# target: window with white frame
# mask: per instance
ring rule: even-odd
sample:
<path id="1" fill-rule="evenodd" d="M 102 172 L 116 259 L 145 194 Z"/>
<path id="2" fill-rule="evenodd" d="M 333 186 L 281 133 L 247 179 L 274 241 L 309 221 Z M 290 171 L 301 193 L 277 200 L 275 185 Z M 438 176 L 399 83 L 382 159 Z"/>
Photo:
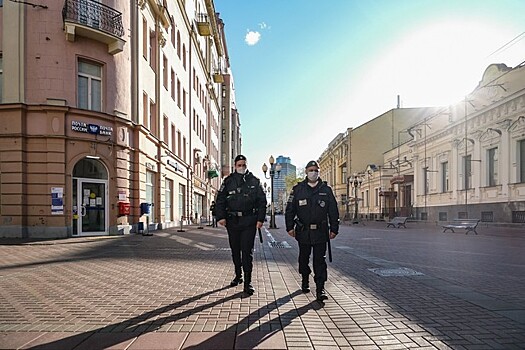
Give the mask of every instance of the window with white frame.
<path id="1" fill-rule="evenodd" d="M 165 221 L 167 222 L 172 221 L 172 210 L 173 212 L 172 205 L 173 199 L 172 195 L 173 191 L 173 181 L 169 179 L 165 179 Z"/>
<path id="2" fill-rule="evenodd" d="M 146 195 L 145 202 L 148 203 L 153 204 L 155 196 L 154 190 L 155 178 L 155 173 L 147 170 L 146 175 L 146 181 L 145 185 L 146 189 Z M 150 208 L 150 217 L 154 219 L 154 204 Z"/>
<path id="3" fill-rule="evenodd" d="M 524 181 L 525 183 L 525 139 L 523 140 L 518 141 L 518 147 L 519 159 L 518 157 L 519 165 L 518 170 L 519 172 L 518 177 L 518 181 L 523 183 Z"/>
<path id="4" fill-rule="evenodd" d="M 101 65 L 83 60 L 78 60 L 78 67 L 77 90 L 78 108 L 80 108 L 97 111 L 102 111 L 102 67 Z"/>
<path id="5" fill-rule="evenodd" d="M 487 178 L 488 182 L 487 185 L 490 186 L 496 186 L 498 183 L 498 148 L 496 147 L 487 150 L 487 160 L 488 168 Z"/>
<path id="6" fill-rule="evenodd" d="M 442 192 L 447 192 L 449 189 L 449 163 L 447 162 L 442 162 L 441 165 L 441 184 Z"/>

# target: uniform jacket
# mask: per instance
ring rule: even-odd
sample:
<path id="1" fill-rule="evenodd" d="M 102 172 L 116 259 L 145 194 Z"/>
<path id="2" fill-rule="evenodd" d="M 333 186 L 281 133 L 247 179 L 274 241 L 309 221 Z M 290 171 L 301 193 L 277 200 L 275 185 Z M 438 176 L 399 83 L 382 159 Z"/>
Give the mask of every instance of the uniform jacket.
<path id="1" fill-rule="evenodd" d="M 335 197 L 331 188 L 323 181 L 319 179 L 316 186 L 312 187 L 308 185 L 308 180 L 307 179 L 294 186 L 288 200 L 285 213 L 286 229 L 288 231 L 295 229 L 297 242 L 308 244 L 315 244 L 329 241 L 329 232 L 338 233 L 339 227 L 339 214 Z M 316 225 L 316 228 L 312 228 L 312 225 Z"/>
<path id="2" fill-rule="evenodd" d="M 266 204 L 267 206 L 266 196 L 263 190 L 259 179 L 249 172 L 244 175 L 234 172 L 224 179 L 222 186 L 218 191 L 215 208 L 216 216 L 217 221 L 228 218 L 230 212 L 243 212 L 243 217 L 248 215 L 251 218 L 255 218 L 259 221 L 264 222 L 266 211 Z M 248 212 L 253 212 L 251 217 Z"/>

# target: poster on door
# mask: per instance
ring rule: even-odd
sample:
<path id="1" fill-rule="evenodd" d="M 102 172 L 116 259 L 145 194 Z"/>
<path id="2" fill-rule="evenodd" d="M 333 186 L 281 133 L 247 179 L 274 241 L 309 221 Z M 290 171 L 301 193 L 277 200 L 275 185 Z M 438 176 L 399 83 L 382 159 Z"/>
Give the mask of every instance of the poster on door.
<path id="1" fill-rule="evenodd" d="M 61 187 L 52 187 L 51 190 L 51 214 L 54 215 L 62 215 L 64 214 L 63 203 L 63 188 Z"/>

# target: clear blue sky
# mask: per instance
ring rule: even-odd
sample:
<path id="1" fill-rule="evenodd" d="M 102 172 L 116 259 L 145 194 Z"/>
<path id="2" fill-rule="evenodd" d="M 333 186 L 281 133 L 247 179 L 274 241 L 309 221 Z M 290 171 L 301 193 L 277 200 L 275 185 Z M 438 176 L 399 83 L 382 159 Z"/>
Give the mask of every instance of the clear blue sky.
<path id="1" fill-rule="evenodd" d="M 525 60 L 525 0 L 399 0 L 214 0 L 215 6 L 225 24 L 227 43 L 235 84 L 236 101 L 241 118 L 241 130 L 243 138 L 243 153 L 248 157 L 248 168 L 261 178 L 261 166 L 271 156 L 287 155 L 299 169 L 311 159 L 317 159 L 336 135 L 350 127 L 356 127 L 396 107 L 397 94 L 401 95 L 402 107 L 418 107 L 448 105 L 459 101 L 476 87 L 489 63 L 505 63 L 512 68 Z M 499 52 L 492 53 L 516 37 L 515 41 Z"/>

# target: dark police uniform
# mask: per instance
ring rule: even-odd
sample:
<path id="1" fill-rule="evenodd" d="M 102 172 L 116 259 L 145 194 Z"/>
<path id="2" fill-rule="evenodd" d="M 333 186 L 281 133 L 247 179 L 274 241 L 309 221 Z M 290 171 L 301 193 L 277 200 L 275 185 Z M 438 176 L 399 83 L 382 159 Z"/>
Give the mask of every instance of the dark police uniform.
<path id="1" fill-rule="evenodd" d="M 235 285 L 242 282 L 242 275 L 241 266 L 244 273 L 244 290 L 250 294 L 254 292 L 251 286 L 251 281 L 254 241 L 256 233 L 256 227 L 257 221 L 264 222 L 266 210 L 267 201 L 259 179 L 249 172 L 242 174 L 232 172 L 224 181 L 218 193 L 215 207 L 217 223 L 223 219 L 227 220 L 226 225 L 236 276 L 231 285 Z"/>
<path id="2" fill-rule="evenodd" d="M 316 284 L 319 299 L 320 293 L 324 293 L 324 284 L 327 279 L 327 265 L 325 259 L 327 243 L 329 239 L 329 232 L 338 233 L 339 225 L 339 216 L 336 200 L 332 190 L 325 182 L 320 179 L 317 180 L 317 184 L 313 187 L 308 184 L 308 178 L 294 186 L 289 197 L 285 212 L 286 228 L 287 231 L 295 230 L 295 237 L 299 245 L 299 272 L 303 278 L 303 291 L 308 292 L 308 277 L 311 272 L 309 265 L 310 254 L 313 248 L 313 260 L 314 280 Z"/>

